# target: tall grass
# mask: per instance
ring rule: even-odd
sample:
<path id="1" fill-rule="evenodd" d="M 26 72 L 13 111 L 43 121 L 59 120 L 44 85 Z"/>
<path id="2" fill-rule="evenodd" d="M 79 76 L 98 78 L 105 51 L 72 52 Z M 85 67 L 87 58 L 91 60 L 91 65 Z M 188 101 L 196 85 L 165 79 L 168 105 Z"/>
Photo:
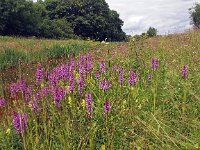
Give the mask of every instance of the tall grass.
<path id="1" fill-rule="evenodd" d="M 17 97 L 13 98 L 13 102 L 1 108 L 1 112 L 5 111 L 1 120 L 0 141 L 2 149 L 64 149 L 151 149 L 199 149 L 200 143 L 199 139 L 200 135 L 200 95 L 199 90 L 200 76 L 198 61 L 190 61 L 197 55 L 189 53 L 189 47 L 194 51 L 200 51 L 197 49 L 193 49 L 194 43 L 189 45 L 186 50 L 182 46 L 176 47 L 175 41 L 180 45 L 180 39 L 175 37 L 174 43 L 170 43 L 168 37 L 165 37 L 157 39 L 150 39 L 142 41 L 130 41 L 130 47 L 122 52 L 127 54 L 127 57 L 109 56 L 114 58 L 107 60 L 104 53 L 100 62 L 96 60 L 95 52 L 92 52 L 93 62 L 89 54 L 82 55 L 75 61 L 72 59 L 68 62 L 61 63 L 51 69 L 39 65 L 33 74 L 28 77 L 33 81 L 24 85 L 26 88 L 31 86 L 33 90 L 27 102 L 26 103 L 23 91 L 17 90 Z M 26 113 L 28 116 L 28 122 L 24 133 L 17 133 L 12 122 L 13 116 L 8 114 L 11 107 L 11 112 Z M 182 75 L 182 69 L 185 64 L 188 69 L 188 76 Z M 152 59 L 158 60 L 156 67 L 152 67 Z M 59 51 L 64 51 L 60 46 L 56 46 L 55 49 L 60 49 Z M 151 45 L 154 40 L 159 41 L 158 43 Z M 92 99 L 88 98 L 87 93 L 91 94 Z M 106 109 L 105 103 L 107 99 L 108 104 Z M 49 89 L 45 95 L 45 88 Z M 111 54 L 114 49 L 108 52 Z M 130 75 L 130 71 L 135 74 Z M 101 83 L 107 81 L 105 85 Z M 49 73 L 45 74 L 47 70 Z"/>

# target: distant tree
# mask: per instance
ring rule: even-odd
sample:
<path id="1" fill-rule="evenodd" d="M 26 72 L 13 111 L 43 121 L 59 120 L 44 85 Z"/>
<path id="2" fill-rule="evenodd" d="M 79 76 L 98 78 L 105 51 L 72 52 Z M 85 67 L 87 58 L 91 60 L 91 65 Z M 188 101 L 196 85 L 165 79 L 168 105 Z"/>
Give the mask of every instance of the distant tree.
<path id="1" fill-rule="evenodd" d="M 107 38 L 109 42 L 110 41 L 121 41 L 126 39 L 126 34 L 122 31 L 123 21 L 119 18 L 119 14 L 114 10 L 110 10 L 109 6 L 105 0 L 37 0 L 37 2 L 33 2 L 32 0 L 0 0 L 0 35 L 11 35 L 30 36 L 34 36 L 52 38 L 67 38 L 74 37 L 74 35 L 81 37 L 99 40 L 101 41 Z"/>
<path id="2" fill-rule="evenodd" d="M 119 14 L 116 11 L 110 10 L 108 5 L 105 0 L 46 0 L 45 3 L 49 18 L 52 19 L 66 18 L 69 23 L 70 21 L 72 27 L 75 34 L 79 36 L 98 40 L 103 40 L 106 38 L 113 41 L 120 41 L 125 39 L 126 35 L 122 30 L 123 21 L 119 18 Z"/>
<path id="3" fill-rule="evenodd" d="M 40 25 L 39 29 L 40 31 L 40 35 L 39 35 L 40 37 L 51 38 L 73 38 L 74 34 L 73 36 L 73 30 L 70 25 L 67 21 L 67 20 L 63 18 L 64 19 L 53 19 L 55 20 L 44 19 Z"/>
<path id="4" fill-rule="evenodd" d="M 1 0 L 0 3 L 0 34 L 9 35 L 25 35 L 23 36 L 32 35 L 36 35 L 38 31 L 38 24 L 40 21 L 40 19 L 36 12 L 32 1 L 22 0 Z"/>
<path id="5" fill-rule="evenodd" d="M 148 31 L 147 32 L 148 37 L 152 37 L 157 36 L 157 29 L 156 29 L 153 27 L 149 27 Z"/>
<path id="6" fill-rule="evenodd" d="M 195 26 L 198 28 L 200 28 L 200 4 L 197 3 L 197 5 L 196 3 L 194 7 L 189 9 L 190 11 L 192 22 L 194 25 Z"/>

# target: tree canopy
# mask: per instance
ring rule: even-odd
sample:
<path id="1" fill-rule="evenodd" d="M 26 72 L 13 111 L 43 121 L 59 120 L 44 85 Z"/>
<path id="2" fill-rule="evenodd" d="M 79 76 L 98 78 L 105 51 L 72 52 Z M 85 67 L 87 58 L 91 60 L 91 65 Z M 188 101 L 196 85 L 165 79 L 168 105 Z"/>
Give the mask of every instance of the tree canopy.
<path id="1" fill-rule="evenodd" d="M 195 26 L 199 28 L 200 28 L 200 4 L 198 3 L 196 3 L 194 7 L 189 9 L 190 10 L 192 22 L 194 25 Z"/>
<path id="2" fill-rule="evenodd" d="M 80 36 L 78 37 L 89 38 L 99 40 L 103 40 L 107 38 L 112 41 L 121 41 L 126 38 L 126 34 L 122 31 L 123 21 L 119 18 L 119 14 L 115 11 L 110 9 L 108 5 L 105 0 L 52 0 L 38 1 L 34 4 L 32 1 L 24 0 L 0 0 L 0 14 L 2 14 L 0 17 L 0 35 L 11 35 L 34 36 L 50 38 L 70 38 Z"/>
<path id="3" fill-rule="evenodd" d="M 157 36 L 157 29 L 153 27 L 149 27 L 148 31 L 147 32 L 148 37 L 152 37 Z"/>

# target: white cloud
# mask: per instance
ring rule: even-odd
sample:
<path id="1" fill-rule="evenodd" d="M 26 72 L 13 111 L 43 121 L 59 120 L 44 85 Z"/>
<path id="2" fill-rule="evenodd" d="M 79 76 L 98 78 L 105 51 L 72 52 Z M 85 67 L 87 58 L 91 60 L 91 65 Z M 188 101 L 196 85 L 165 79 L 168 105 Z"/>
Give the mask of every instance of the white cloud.
<path id="1" fill-rule="evenodd" d="M 159 33 L 159 34 L 163 34 L 175 32 L 181 32 L 191 27 L 190 22 L 190 17 L 188 9 L 192 7 L 197 1 L 198 0 L 106 0 L 110 7 L 112 9 L 116 10 L 120 15 L 120 17 L 124 22 L 123 30 L 128 34 L 139 34 L 146 31 L 150 26 L 152 26 L 158 29 Z"/>

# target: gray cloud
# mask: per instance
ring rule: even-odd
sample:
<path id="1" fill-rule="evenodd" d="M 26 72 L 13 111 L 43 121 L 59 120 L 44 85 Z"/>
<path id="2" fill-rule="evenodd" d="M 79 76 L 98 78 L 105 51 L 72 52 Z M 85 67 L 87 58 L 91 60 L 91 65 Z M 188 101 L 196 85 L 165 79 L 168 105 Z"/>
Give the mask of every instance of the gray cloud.
<path id="1" fill-rule="evenodd" d="M 106 0 L 110 7 L 112 9 L 117 10 L 120 15 L 120 17 L 124 22 L 123 30 L 128 34 L 139 34 L 146 31 L 150 26 L 152 26 L 158 29 L 159 33 L 160 34 L 164 34 L 176 32 L 182 32 L 187 29 L 191 27 L 190 22 L 189 13 L 188 9 L 194 5 L 197 1 L 198 0 Z"/>

